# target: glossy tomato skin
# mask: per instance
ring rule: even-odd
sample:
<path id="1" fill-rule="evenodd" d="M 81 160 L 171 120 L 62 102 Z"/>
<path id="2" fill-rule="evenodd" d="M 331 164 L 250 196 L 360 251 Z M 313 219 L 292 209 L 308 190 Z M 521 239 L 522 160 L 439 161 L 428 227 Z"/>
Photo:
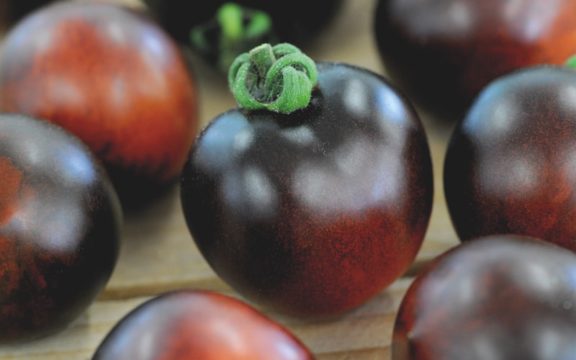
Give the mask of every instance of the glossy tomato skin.
<path id="1" fill-rule="evenodd" d="M 2 114 L 0 118 L 0 216 L 0 343 L 25 341 L 53 333 L 64 327 L 83 312 L 105 286 L 115 266 L 119 248 L 121 215 L 116 195 L 105 174 L 83 143 L 55 125 L 23 116 Z"/>
<path id="2" fill-rule="evenodd" d="M 318 0 L 314 1 L 298 0 L 278 0 L 274 1 L 262 0 L 237 0 L 233 1 L 217 0 L 194 3 L 176 0 L 144 0 L 150 10 L 174 37 L 180 41 L 185 42 L 190 41 L 190 30 L 197 25 L 205 23 L 214 18 L 219 7 L 226 3 L 232 2 L 244 7 L 263 11 L 270 15 L 274 28 L 279 40 L 297 44 L 307 43 L 329 23 L 338 11 L 342 4 L 342 0 Z"/>
<path id="3" fill-rule="evenodd" d="M 444 184 L 447 203 L 454 226 L 462 241 L 485 235 L 507 233 L 514 233 L 540 238 L 576 251 L 576 230 L 573 219 L 576 214 L 576 197 L 575 192 L 576 174 L 573 170 L 576 163 L 576 109 L 573 105 L 576 101 L 576 73 L 567 69 L 548 67 L 536 67 L 505 76 L 494 82 L 483 91 L 464 120 L 454 131 L 446 156 L 444 171 Z"/>
<path id="4" fill-rule="evenodd" d="M 174 181 L 179 174 L 196 133 L 196 93 L 187 68 L 176 45 L 152 22 L 132 11 L 111 4 L 63 2 L 46 7 L 24 20 L 7 35 L 0 61 L 0 108 L 6 111 L 23 113 L 49 120 L 62 126 L 85 141 L 107 167 L 122 198 L 145 196 L 149 190 Z"/>
<path id="5" fill-rule="evenodd" d="M 482 1 L 470 0 L 380 0 L 375 14 L 375 34 L 380 54 L 390 76 L 418 104 L 441 120 L 452 122 L 459 121 L 472 101 L 484 86 L 496 78 L 519 68 L 542 64 L 562 64 L 572 55 L 576 46 L 576 0 L 527 0 L 511 1 L 489 0 Z"/>
<path id="6" fill-rule="evenodd" d="M 392 360 L 452 360 L 519 359 L 532 360 L 571 359 L 576 351 L 576 308 L 574 275 L 576 271 L 576 258 L 573 253 L 548 243 L 525 237 L 508 235 L 478 239 L 452 250 L 435 260 L 433 264 L 417 277 L 405 295 L 397 315 L 392 346 Z"/>
<path id="7" fill-rule="evenodd" d="M 305 346 L 286 329 L 244 303 L 231 297 L 208 291 L 181 290 L 159 296 L 143 304 L 124 317 L 111 331 L 103 341 L 95 353 L 93 360 L 139 359 L 156 360 L 166 359 L 241 360 L 310 360 L 314 358 Z"/>
<path id="8" fill-rule="evenodd" d="M 362 304 L 402 274 L 413 260 L 422 242 L 430 216 L 433 186 L 431 162 L 425 133 L 413 108 L 382 78 L 368 71 L 342 64 L 319 64 L 319 85 L 308 107 L 286 116 L 265 111 L 253 112 L 233 110 L 216 118 L 200 136 L 183 171 L 181 186 L 181 198 L 188 226 L 200 250 L 216 272 L 238 291 L 255 301 L 294 315 L 329 316 L 339 314 Z"/>

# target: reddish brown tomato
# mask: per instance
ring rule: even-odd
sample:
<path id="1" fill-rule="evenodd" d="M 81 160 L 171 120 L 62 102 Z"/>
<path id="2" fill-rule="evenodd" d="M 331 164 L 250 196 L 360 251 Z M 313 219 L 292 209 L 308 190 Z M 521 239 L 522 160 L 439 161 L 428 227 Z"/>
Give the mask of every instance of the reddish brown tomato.
<path id="1" fill-rule="evenodd" d="M 398 313 L 394 330 L 392 360 L 484 360 L 491 359 L 532 360 L 573 359 L 576 352 L 576 258 L 573 253 L 545 242 L 518 236 L 508 235 L 480 239 L 460 246 L 437 259 L 431 266 L 418 276 L 405 295 Z"/>
<path id="2" fill-rule="evenodd" d="M 106 337 L 95 353 L 93 360 L 121 360 L 128 359 L 163 360 L 268 360 L 310 360 L 314 358 L 307 348 L 285 328 L 269 319 L 251 307 L 238 300 L 214 292 L 182 290 L 154 298 L 134 310 L 118 323 Z"/>
<path id="3" fill-rule="evenodd" d="M 455 130 L 446 155 L 444 180 L 445 192 L 452 220 L 461 241 L 489 234 L 514 233 L 540 238 L 576 251 L 576 170 L 576 73 L 567 69 L 548 67 L 538 67 L 517 72 L 495 81 L 483 91 L 464 120 Z"/>
<path id="4" fill-rule="evenodd" d="M 136 197 L 155 185 L 169 183 L 179 174 L 196 132 L 196 93 L 184 61 L 177 47 L 156 25 L 136 13 L 110 4 L 65 2 L 46 7 L 24 20 L 7 35 L 0 61 L 0 106 L 3 110 L 28 114 L 49 120 L 59 124 L 85 141 L 107 167 L 123 198 L 127 197 L 127 191 L 134 192 Z"/>
<path id="5" fill-rule="evenodd" d="M 343 64 L 320 63 L 318 67 L 318 88 L 307 108 L 285 115 L 264 111 L 232 110 L 216 118 L 200 136 L 183 171 L 181 187 L 182 203 L 188 225 L 199 248 L 217 273 L 237 290 L 254 300 L 288 313 L 299 315 L 334 316 L 360 305 L 391 283 L 409 267 L 420 247 L 429 221 L 433 191 L 431 162 L 425 132 L 411 105 L 382 78 L 370 71 Z"/>
<path id="6" fill-rule="evenodd" d="M 576 0 L 517 0 L 511 1 L 489 0 L 380 0 L 376 13 L 375 32 L 381 56 L 387 69 L 392 77 L 414 100 L 442 120 L 459 121 L 471 102 L 483 87 L 496 78 L 518 68 L 539 64 L 561 64 L 574 53 L 576 46 Z"/>
<path id="7" fill-rule="evenodd" d="M 0 114 L 0 343 L 28 340 L 50 334 L 64 327 L 86 309 L 104 287 L 113 270 L 118 254 L 120 230 L 120 211 L 116 196 L 104 173 L 82 142 L 55 125 L 23 116 Z"/>

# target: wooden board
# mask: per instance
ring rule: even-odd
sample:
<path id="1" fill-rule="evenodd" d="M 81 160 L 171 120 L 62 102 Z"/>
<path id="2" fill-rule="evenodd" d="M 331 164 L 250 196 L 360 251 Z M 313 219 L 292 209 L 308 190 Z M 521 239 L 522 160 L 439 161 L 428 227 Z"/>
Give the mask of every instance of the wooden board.
<path id="1" fill-rule="evenodd" d="M 16 347 L 0 348 L 0 359 L 89 359 L 97 345 L 113 325 L 130 310 L 146 299 L 162 292 L 186 287 L 217 290 L 236 296 L 229 287 L 219 280 L 198 252 L 186 228 L 180 208 L 177 189 L 173 189 L 170 194 L 141 213 L 127 215 L 120 259 L 112 278 L 104 292 L 86 314 L 76 321 L 64 332 L 44 340 Z M 395 312 L 410 279 L 406 278 L 400 280 L 364 306 L 336 320 L 321 322 L 313 322 L 288 318 L 272 313 L 268 314 L 289 327 L 322 359 L 387 359 Z M 328 30 L 308 49 L 308 53 L 317 60 L 348 62 L 368 68 L 380 73 L 385 73 L 377 54 L 372 33 L 372 15 L 375 0 L 346 0 L 344 8 Z M 448 215 L 442 187 L 442 163 L 450 129 L 438 128 L 424 117 L 432 153 L 435 176 L 435 192 L 433 212 L 428 232 L 414 269 L 457 243 Z M 201 116 L 203 126 L 216 115 L 234 105 L 224 80 L 199 60 L 188 54 L 200 92 Z M 136 0 L 115 0 L 129 3 L 138 6 Z"/>

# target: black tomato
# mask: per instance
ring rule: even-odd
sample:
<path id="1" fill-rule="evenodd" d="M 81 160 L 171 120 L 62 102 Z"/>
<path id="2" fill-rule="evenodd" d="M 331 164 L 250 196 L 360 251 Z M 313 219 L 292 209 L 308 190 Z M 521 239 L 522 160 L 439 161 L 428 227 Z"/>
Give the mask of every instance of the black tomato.
<path id="1" fill-rule="evenodd" d="M 425 132 L 412 106 L 381 77 L 367 70 L 344 64 L 322 63 L 318 65 L 318 84 L 307 106 L 286 115 L 267 110 L 234 109 L 217 117 L 200 136 L 183 171 L 181 186 L 181 196 L 187 223 L 199 248 L 216 272 L 241 293 L 256 301 L 296 315 L 334 315 L 360 305 L 392 282 L 406 270 L 413 260 L 422 242 L 429 220 L 433 190 L 431 161 Z"/>
<path id="2" fill-rule="evenodd" d="M 113 360 L 136 359 L 160 360 L 167 359 L 255 360 L 311 360 L 313 356 L 306 347 L 285 328 L 266 317 L 255 309 L 240 301 L 230 297 L 207 291 L 182 290 L 158 296 L 144 303 L 124 317 L 110 332 L 99 346 L 92 360 Z"/>
<path id="3" fill-rule="evenodd" d="M 342 0 L 274 0 L 237 0 L 233 1 L 217 0 L 193 3 L 179 0 L 144 0 L 152 13 L 174 38 L 184 43 L 192 43 L 192 47 L 197 50 L 212 64 L 217 64 L 222 71 L 226 71 L 232 60 L 238 55 L 263 42 L 284 41 L 300 44 L 306 44 L 330 22 L 341 5 Z M 224 4 L 233 4 L 239 6 L 238 11 L 220 12 Z"/>
<path id="4" fill-rule="evenodd" d="M 464 121 L 460 123 L 453 134 L 445 160 L 444 187 L 451 218 L 461 241 L 484 235 L 508 233 L 522 234 L 547 240 L 576 251 L 576 228 L 574 220 L 576 213 L 576 102 L 576 73 L 568 69 L 549 67 L 538 67 L 519 71 L 496 80 L 483 91 L 472 106 Z"/>
<path id="5" fill-rule="evenodd" d="M 433 114 L 436 118 L 450 122 L 460 121 L 470 104 L 483 87 L 496 78 L 517 69 L 538 64 L 561 64 L 574 53 L 576 46 L 576 0 L 517 0 L 513 1 L 491 0 L 379 0 L 375 22 L 375 33 L 380 54 L 391 77 L 418 104 Z"/>
<path id="6" fill-rule="evenodd" d="M 545 242 L 518 236 L 507 235 L 479 239 L 459 246 L 435 260 L 433 264 L 417 277 L 405 295 L 397 315 L 393 337 L 392 360 L 461 360 L 512 359 L 535 360 L 572 359 L 576 353 L 576 284 L 576 257 L 569 251 Z"/>
<path id="7" fill-rule="evenodd" d="M 0 118 L 0 343 L 17 342 L 44 336 L 60 330 L 85 310 L 105 286 L 114 268 L 118 254 L 121 216 L 117 198 L 105 174 L 82 142 L 55 125 L 23 116 L 2 114 Z"/>

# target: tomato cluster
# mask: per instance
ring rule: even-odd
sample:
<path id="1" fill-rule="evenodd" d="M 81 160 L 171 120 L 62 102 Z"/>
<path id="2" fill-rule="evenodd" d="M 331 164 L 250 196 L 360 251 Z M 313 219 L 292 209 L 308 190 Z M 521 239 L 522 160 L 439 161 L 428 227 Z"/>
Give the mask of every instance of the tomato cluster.
<path id="1" fill-rule="evenodd" d="M 177 182 L 184 218 L 198 249 L 218 276 L 250 302 L 294 316 L 316 318 L 340 316 L 365 303 L 409 270 L 425 238 L 434 199 L 433 169 L 426 131 L 411 100 L 441 119 L 458 119 L 445 156 L 443 184 L 452 223 L 463 244 L 437 258 L 415 279 L 403 300 L 395 322 L 392 359 L 562 359 L 574 355 L 576 339 L 575 254 L 576 170 L 576 72 L 554 65 L 566 59 L 576 44 L 576 23 L 572 22 L 576 1 L 556 0 L 545 6 L 537 0 L 475 2 L 471 0 L 379 1 L 375 11 L 374 35 L 384 63 L 395 83 L 368 69 L 342 63 L 315 62 L 292 45 L 276 40 L 308 41 L 333 17 L 342 1 L 240 1 L 235 6 L 217 1 L 191 12 L 184 1 L 147 0 L 149 13 L 105 3 L 57 2 L 26 17 L 7 34 L 0 57 L 0 155 L 0 343 L 31 340 L 59 331 L 81 314 L 104 288 L 114 269 L 120 243 L 122 209 L 138 208 Z M 259 359 L 313 359 L 312 352 L 288 330 L 241 301 L 209 291 L 180 290 L 151 299 L 124 317 L 98 347 L 94 359 L 154 358 Z M 161 29 L 162 25 L 175 40 L 199 40 L 213 63 L 227 64 L 229 86 L 239 106 L 219 115 L 197 135 L 197 88 L 178 45 Z M 260 42 L 260 26 L 271 19 L 275 32 L 265 43 L 231 58 L 241 49 L 228 38 L 247 34 L 251 42 Z"/>
<path id="2" fill-rule="evenodd" d="M 557 66 L 568 59 L 576 46 L 576 27 L 571 17 L 576 9 L 576 1 L 562 0 L 544 3 L 528 0 L 511 2 L 454 0 L 414 1 L 380 0 L 377 8 L 375 30 L 381 56 L 393 79 L 420 105 L 438 119 L 456 121 L 444 162 L 444 191 L 453 225 L 463 245 L 437 259 L 415 281 L 406 294 L 397 317 L 393 347 L 393 359 L 559 359 L 573 356 L 576 337 L 573 274 L 575 244 L 576 228 L 572 219 L 576 211 L 575 173 L 576 155 L 576 72 Z"/>

